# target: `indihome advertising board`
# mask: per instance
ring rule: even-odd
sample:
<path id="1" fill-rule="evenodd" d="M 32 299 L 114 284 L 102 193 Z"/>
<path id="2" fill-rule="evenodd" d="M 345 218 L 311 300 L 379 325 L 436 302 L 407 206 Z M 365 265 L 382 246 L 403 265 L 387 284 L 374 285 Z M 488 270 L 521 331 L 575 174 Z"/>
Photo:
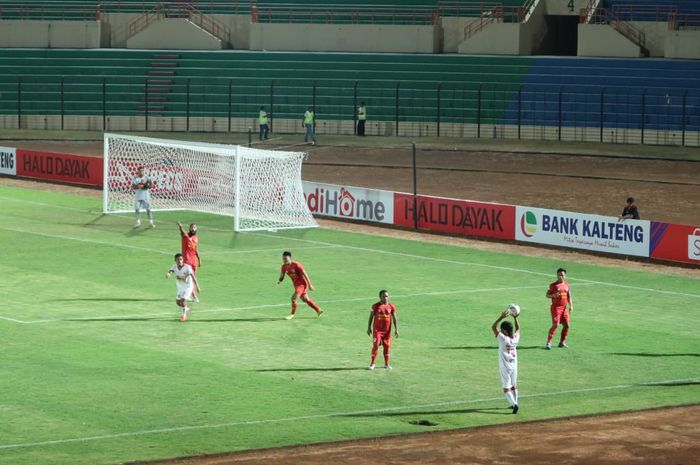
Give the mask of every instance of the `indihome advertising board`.
<path id="1" fill-rule="evenodd" d="M 621 221 L 616 217 L 601 216 L 563 211 L 517 206 L 516 211 L 516 240 L 521 241 L 608 253 L 645 257 L 649 257 L 650 229 L 650 222 L 645 220 L 627 220 Z"/>
<path id="2" fill-rule="evenodd" d="M 303 188 L 308 208 L 312 214 L 346 219 L 389 224 L 394 224 L 394 192 L 372 189 L 319 183 L 304 181 Z"/>

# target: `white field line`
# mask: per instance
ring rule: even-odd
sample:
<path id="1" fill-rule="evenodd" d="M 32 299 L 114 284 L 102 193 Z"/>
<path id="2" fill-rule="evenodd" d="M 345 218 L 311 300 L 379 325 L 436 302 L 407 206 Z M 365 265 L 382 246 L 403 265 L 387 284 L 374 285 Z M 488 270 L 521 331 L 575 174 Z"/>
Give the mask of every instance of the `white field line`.
<path id="1" fill-rule="evenodd" d="M 281 250 L 279 246 L 274 248 L 257 249 L 239 250 L 229 250 L 219 251 L 215 252 L 215 255 L 238 254 L 252 253 L 265 252 L 278 252 Z M 300 247 L 297 249 L 320 249 L 339 248 L 343 247 L 340 245 L 320 245 L 318 246 L 314 246 Z"/>
<path id="2" fill-rule="evenodd" d="M 167 255 L 172 255 L 172 253 L 154 249 L 111 242 L 101 241 L 57 234 L 52 234 L 7 227 L 0 227 L 0 230 L 8 231 L 39 236 L 60 239 L 102 245 L 113 247 L 138 250 Z"/>
<path id="3" fill-rule="evenodd" d="M 7 318 L 0 316 L 0 319 L 4 319 L 22 324 L 34 324 L 60 322 L 81 321 L 102 320 L 114 318 L 127 319 L 131 318 L 135 319 L 157 317 L 173 317 L 176 313 L 174 309 L 172 312 L 150 313 L 152 314 L 122 314 L 72 318 L 68 317 L 56 319 L 28 320 L 30 321 Z M 470 289 L 464 289 L 418 293 L 406 294 L 392 294 L 392 298 L 396 299 L 416 297 L 449 295 L 488 292 L 498 292 L 531 289 L 540 289 L 543 287 L 539 285 L 537 286 L 528 286 Z M 221 307 L 200 310 L 195 307 L 192 314 L 196 315 L 206 313 L 217 313 L 250 310 L 257 310 L 271 308 L 288 307 L 290 304 L 287 302 L 276 304 L 262 304 L 253 306 L 233 307 Z M 351 298 L 317 301 L 322 304 L 344 303 L 361 301 L 368 302 L 372 301 L 373 297 L 357 297 Z"/>
<path id="4" fill-rule="evenodd" d="M 303 242 L 373 253 L 377 253 L 400 256 L 443 263 L 480 267 L 500 270 L 517 272 L 551 277 L 553 273 L 548 273 L 540 272 L 518 268 L 491 265 L 475 262 L 471 262 L 443 259 L 426 256 L 361 247 L 330 243 L 328 242 L 305 239 L 293 238 L 287 236 L 283 236 L 258 232 L 247 233 L 276 239 Z M 700 298 L 700 294 L 696 294 L 626 285 L 609 282 L 604 282 L 579 278 L 571 278 L 568 280 L 579 282 L 650 292 L 696 298 Z M 208 228 L 217 231 L 230 231 L 217 228 Z M 74 209 L 77 211 L 86 211 L 81 209 Z M 133 246 L 123 246 L 126 247 L 137 248 Z M 44 205 L 51 206 L 51 204 L 42 204 Z M 60 236 L 48 236 L 51 237 L 62 237 Z M 81 240 L 76 238 L 71 238 L 75 240 Z M 32 203 L 40 204 L 37 201 Z M 24 232 L 17 230 L 13 230 L 19 232 Z"/>
<path id="5" fill-rule="evenodd" d="M 278 237 L 272 234 L 268 234 L 256 232 L 249 234 L 254 234 L 274 238 L 327 245 L 337 245 L 341 247 L 359 251 L 385 254 L 430 261 L 460 265 L 479 267 L 530 274 L 552 277 L 552 273 L 545 273 L 525 269 L 485 264 L 483 263 L 444 259 L 420 255 L 354 246 L 350 246 L 342 244 L 335 244 L 327 242 L 305 239 L 293 238 L 282 236 Z M 569 278 L 570 281 L 636 290 L 659 293 L 661 294 L 700 298 L 700 294 L 687 293 L 619 284 L 585 279 L 581 278 Z"/>
<path id="6" fill-rule="evenodd" d="M 348 417 L 366 415 L 370 416 L 374 415 L 378 416 L 385 413 L 407 410 L 454 406 L 502 401 L 502 396 L 477 399 L 461 400 L 373 409 L 344 412 L 337 412 L 321 414 L 271 419 L 245 420 L 214 424 L 192 425 L 117 433 L 33 442 L 9 444 L 0 444 L 0 450 L 27 448 L 74 443 L 90 442 L 128 437 L 137 437 L 156 434 L 179 433 L 177 432 L 227 428 L 232 427 L 283 423 L 295 421 L 315 420 L 339 417 Z M 548 397 L 637 388 L 663 384 L 670 384 L 688 382 L 699 382 L 700 378 L 687 378 L 689 379 L 668 380 L 638 384 L 624 384 L 609 386 L 604 386 L 528 394 L 520 394 L 520 398 L 531 398 Z"/>
<path id="7" fill-rule="evenodd" d="M 45 233 L 20 229 L 16 228 L 0 227 L 0 230 L 4 230 L 8 231 L 59 239 L 102 245 L 112 247 L 132 249 L 167 255 L 172 255 L 172 251 L 165 251 L 149 248 L 117 243 L 94 240 L 65 235 Z M 238 250 L 231 250 L 217 251 L 211 256 L 221 255 L 240 254 L 264 252 L 279 251 L 279 247 L 275 248 Z M 338 248 L 342 246 L 338 245 L 319 245 L 313 246 L 303 247 L 299 249 L 321 249 Z"/>

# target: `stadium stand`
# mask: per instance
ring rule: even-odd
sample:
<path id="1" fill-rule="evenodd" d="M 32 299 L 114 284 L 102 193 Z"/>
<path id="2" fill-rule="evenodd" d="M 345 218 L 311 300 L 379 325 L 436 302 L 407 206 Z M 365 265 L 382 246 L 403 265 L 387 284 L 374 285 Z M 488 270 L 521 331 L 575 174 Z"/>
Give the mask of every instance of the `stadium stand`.
<path id="1" fill-rule="evenodd" d="M 605 127 L 700 130 L 700 61 L 673 60 L 597 59 L 385 54 L 250 52 L 172 52 L 100 50 L 2 49 L 0 53 L 0 88 L 3 114 L 132 116 L 145 114 L 164 116 L 195 116 L 252 118 L 261 104 L 273 104 L 272 112 L 275 118 L 298 119 L 305 106 L 315 103 L 319 120 L 351 120 L 356 97 L 368 103 L 371 120 L 457 123 L 514 124 L 542 126 L 573 126 L 598 127 L 602 123 Z"/>

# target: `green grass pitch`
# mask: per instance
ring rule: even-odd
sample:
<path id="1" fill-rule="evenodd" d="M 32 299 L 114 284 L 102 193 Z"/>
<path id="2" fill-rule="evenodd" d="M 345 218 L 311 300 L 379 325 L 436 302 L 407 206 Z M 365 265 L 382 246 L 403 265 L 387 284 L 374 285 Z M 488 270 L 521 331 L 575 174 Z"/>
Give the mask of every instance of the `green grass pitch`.
<path id="1" fill-rule="evenodd" d="M 157 229 L 132 230 L 132 216 L 102 216 L 100 199 L 0 186 L 0 238 L 4 247 L 0 267 L 0 464 L 101 464 L 337 440 L 695 403 L 700 402 L 700 338 L 697 328 L 700 280 L 647 272 L 480 251 L 474 249 L 317 229 L 271 233 L 232 233 L 228 218 L 185 212 L 156 214 Z M 515 301 L 523 307 L 520 367 L 521 412 L 510 415 L 499 384 L 496 343 L 489 328 L 501 309 Z M 180 245 L 176 221 L 200 224 L 202 303 L 194 305 L 188 323 L 178 322 L 174 282 L 163 277 Z M 398 309 L 399 336 L 393 346 L 393 370 L 368 371 L 370 341 L 365 332 L 369 310 L 380 288 L 388 288 Z M 568 349 L 542 350 L 550 317 L 544 294 L 559 265 L 567 268 L 576 302 Z M 291 283 L 275 286 L 283 250 L 289 249 L 306 267 L 317 289 L 312 295 L 327 313 L 319 321 L 303 303 L 295 320 L 286 321 Z M 410 424 L 421 419 L 437 423 L 433 428 Z"/>

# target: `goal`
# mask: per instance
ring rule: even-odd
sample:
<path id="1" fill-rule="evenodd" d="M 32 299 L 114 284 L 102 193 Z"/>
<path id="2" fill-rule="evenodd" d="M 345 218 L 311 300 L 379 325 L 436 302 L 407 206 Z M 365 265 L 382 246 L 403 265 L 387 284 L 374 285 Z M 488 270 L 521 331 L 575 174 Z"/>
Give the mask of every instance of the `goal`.
<path id="1" fill-rule="evenodd" d="M 189 210 L 233 217 L 233 230 L 247 231 L 318 227 L 309 210 L 304 197 L 301 178 L 301 168 L 305 153 L 254 149 L 242 146 L 159 139 L 104 133 L 104 168 L 103 213 L 125 213 L 134 211 L 134 196 L 132 181 L 139 166 L 144 166 L 146 172 L 154 181 L 151 191 L 151 207 L 153 211 Z"/>

